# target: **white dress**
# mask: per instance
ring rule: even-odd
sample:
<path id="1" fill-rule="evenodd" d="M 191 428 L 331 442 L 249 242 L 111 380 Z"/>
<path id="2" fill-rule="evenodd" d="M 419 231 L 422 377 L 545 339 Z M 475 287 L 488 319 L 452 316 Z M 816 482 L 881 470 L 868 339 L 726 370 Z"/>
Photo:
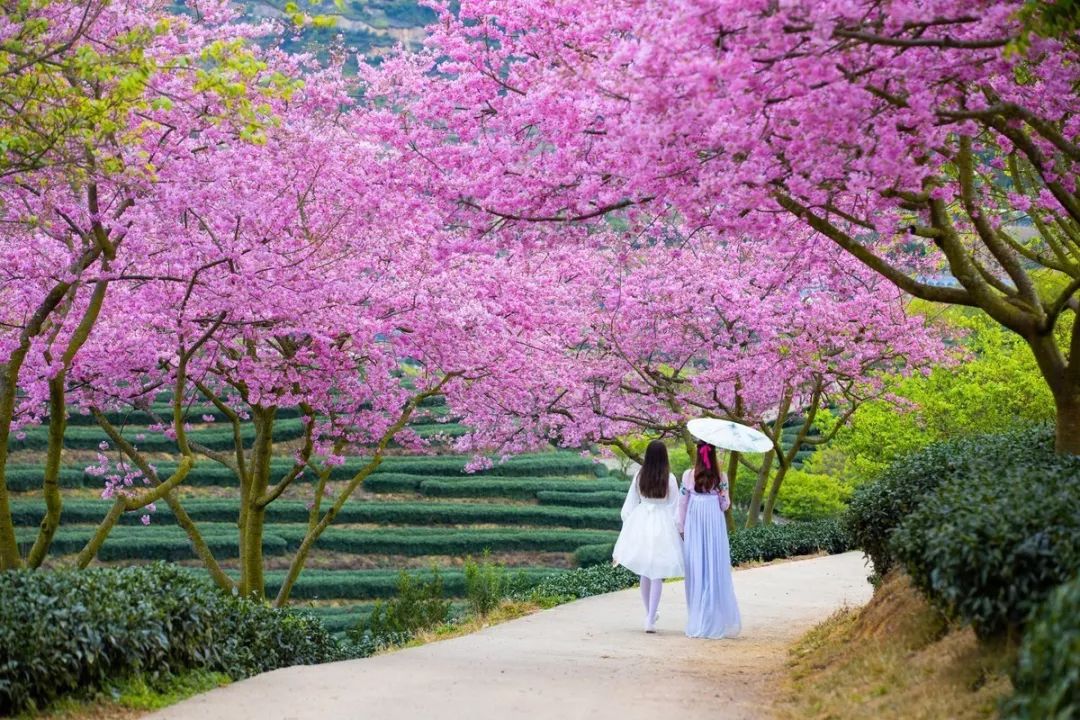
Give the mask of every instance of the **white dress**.
<path id="1" fill-rule="evenodd" d="M 648 498 L 640 496 L 637 475 L 632 482 L 621 512 L 623 525 L 613 551 L 614 563 L 625 567 L 637 574 L 649 578 L 669 578 L 682 576 L 684 566 L 682 542 L 677 531 L 676 518 L 679 494 L 675 476 L 670 474 L 667 496 L 663 498 Z"/>

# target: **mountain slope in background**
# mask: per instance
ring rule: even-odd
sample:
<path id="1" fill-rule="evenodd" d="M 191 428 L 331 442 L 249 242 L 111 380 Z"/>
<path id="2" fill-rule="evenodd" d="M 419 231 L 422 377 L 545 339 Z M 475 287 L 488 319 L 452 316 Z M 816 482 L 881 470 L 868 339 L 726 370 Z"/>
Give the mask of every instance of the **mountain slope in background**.
<path id="1" fill-rule="evenodd" d="M 418 0 L 346 0 L 337 3 L 330 0 L 314 3 L 309 0 L 300 0 L 294 4 L 303 12 L 324 17 L 332 17 L 335 21 L 332 27 L 305 27 L 286 38 L 282 46 L 291 52 L 311 52 L 325 58 L 331 47 L 342 47 L 351 54 L 357 53 L 368 56 L 376 56 L 400 44 L 414 47 L 419 45 L 424 35 L 424 27 L 436 19 L 435 13 L 428 8 L 420 6 Z M 287 0 L 244 0 L 239 4 L 245 7 L 247 16 L 256 19 L 267 18 L 284 19 Z M 355 67 L 355 61 L 351 57 L 347 66 Z"/>

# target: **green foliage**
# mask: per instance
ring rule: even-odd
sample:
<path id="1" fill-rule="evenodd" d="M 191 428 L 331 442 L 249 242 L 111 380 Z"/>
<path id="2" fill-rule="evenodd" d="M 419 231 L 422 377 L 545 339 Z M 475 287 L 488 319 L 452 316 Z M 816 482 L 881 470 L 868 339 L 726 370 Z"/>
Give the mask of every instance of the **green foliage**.
<path id="1" fill-rule="evenodd" d="M 499 552 L 572 552 L 583 545 L 613 541 L 617 534 L 612 530 L 497 529 L 479 528 L 458 529 L 427 527 L 396 527 L 384 529 L 360 530 L 331 526 L 321 535 L 316 545 L 319 549 L 351 554 L 422 556 L 458 556 L 490 549 Z M 146 527 L 120 526 L 112 531 L 96 556 L 103 561 L 138 560 L 183 560 L 197 558 L 184 531 L 179 526 L 152 526 Z M 297 550 L 308 532 L 305 524 L 267 524 L 264 530 L 263 549 L 266 556 L 279 556 Z M 202 523 L 200 527 L 201 534 L 216 556 L 223 558 L 238 557 L 238 530 L 233 523 Z M 82 549 L 95 530 L 90 527 L 66 527 L 57 531 L 53 542 L 55 555 L 72 554 Z M 21 527 L 16 536 L 21 547 L 33 544 L 37 531 Z"/>
<path id="2" fill-rule="evenodd" d="M 896 460 L 929 444 L 975 434 L 1005 432 L 1021 424 L 1052 422 L 1054 415 L 1054 402 L 1029 349 L 1020 338 L 981 313 L 967 314 L 955 307 L 945 315 L 950 325 L 965 335 L 961 346 L 972 356 L 951 367 L 937 367 L 927 376 L 896 377 L 890 381 L 886 391 L 902 403 L 884 399 L 863 403 L 830 443 L 830 457 L 822 458 L 817 453 L 804 469 L 809 472 L 832 474 L 845 485 L 856 486 L 875 477 Z M 823 432 L 828 432 L 837 419 L 824 412 L 820 417 Z"/>
<path id="3" fill-rule="evenodd" d="M 1004 703 L 1001 716 L 1007 720 L 1034 720 L 1075 718 L 1080 717 L 1080 609 L 1080 575 L 1051 592 L 1048 599 L 1034 614 L 1024 635 L 1015 671 L 1013 675 L 1014 695 Z"/>
<path id="4" fill-rule="evenodd" d="M 493 496 L 515 499 L 534 499 L 540 491 L 586 492 L 606 491 L 626 493 L 626 483 L 615 480 L 584 480 L 565 478 L 516 477 L 512 478 L 430 478 L 420 475 L 382 473 L 368 477 L 363 484 L 366 490 L 377 493 L 417 493 L 432 497 L 489 497 Z"/>
<path id="5" fill-rule="evenodd" d="M 44 469 L 43 465 L 9 465 L 6 470 L 6 480 L 9 491 L 16 492 L 21 492 L 41 489 L 43 485 Z M 84 487 L 87 479 L 83 470 L 79 468 L 63 467 L 60 471 L 58 478 L 60 488 L 77 488 Z M 98 485 L 102 485 L 101 479 L 95 479 Z"/>
<path id="6" fill-rule="evenodd" d="M 891 550 L 911 576 L 914 584 L 948 615 L 971 622 L 979 636 L 991 636 L 1022 625 L 1031 612 L 1055 586 L 1074 575 L 1080 564 L 1080 458 L 1054 454 L 1052 432 L 1044 428 L 989 437 L 972 445 L 972 457 L 956 457 L 937 490 L 924 498 L 900 524 L 891 538 Z"/>
<path id="7" fill-rule="evenodd" d="M 614 547 L 614 543 L 602 543 L 596 544 L 584 545 L 575 550 L 573 554 L 575 564 L 582 568 L 611 562 Z"/>
<path id="8" fill-rule="evenodd" d="M 610 508 L 620 508 L 624 502 L 626 493 L 622 491 L 570 492 L 562 491 L 537 491 L 536 497 L 542 505 L 576 506 L 583 507 Z"/>
<path id="9" fill-rule="evenodd" d="M 411 633 L 443 624 L 448 620 L 451 603 L 444 598 L 444 590 L 441 575 L 437 567 L 433 566 L 429 578 L 425 580 L 403 571 L 399 574 L 395 597 L 385 602 L 377 602 L 368 617 L 359 623 L 350 634 L 356 642 L 362 640 L 364 635 L 385 636 L 391 633 Z"/>
<path id="10" fill-rule="evenodd" d="M 306 570 L 299 577 L 292 593 L 293 599 L 314 599 L 370 600 L 392 597 L 396 589 L 399 571 L 385 570 Z M 457 570 L 447 570 L 442 573 L 444 590 L 448 598 L 464 598 L 466 590 L 464 572 Z M 527 586 L 531 586 L 546 577 L 564 572 L 553 568 L 515 568 L 514 574 Z M 281 583 L 284 572 L 272 571 L 266 574 L 268 593 L 276 593 Z"/>
<path id="11" fill-rule="evenodd" d="M 613 540 L 617 535 L 614 531 L 582 530 L 487 529 L 483 528 L 451 529 L 416 527 L 401 527 L 373 530 L 357 530 L 329 527 L 316 543 L 319 548 L 343 553 L 366 554 L 390 554 L 414 556 L 441 555 L 457 556 L 481 552 L 485 549 L 501 552 L 571 552 L 583 545 Z M 267 527 L 267 533 L 284 538 L 292 550 L 298 547 L 306 530 L 303 526 L 272 525 Z"/>
<path id="12" fill-rule="evenodd" d="M 385 458 L 373 475 L 413 475 L 435 478 L 457 477 L 463 479 L 477 479 L 491 477 L 542 477 L 579 476 L 607 478 L 609 474 L 605 466 L 574 453 L 554 452 L 517 456 L 493 467 L 470 475 L 464 474 L 464 468 L 469 458 L 462 456 L 396 456 Z M 183 483 L 189 486 L 232 486 L 239 485 L 235 475 L 229 468 L 203 461 L 194 467 Z M 10 490 L 17 492 L 41 489 L 43 472 L 41 465 L 9 465 L 7 469 L 7 481 Z M 83 468 L 63 467 L 59 479 L 62 488 L 99 487 L 103 484 L 100 478 L 86 475 Z M 350 479 L 368 460 L 364 458 L 348 458 L 344 464 L 333 468 L 329 476 L 332 481 Z M 287 473 L 293 464 L 289 458 L 276 458 L 271 463 L 272 475 L 278 477 Z M 160 477 L 166 477 L 176 470 L 177 463 L 172 461 L 155 462 Z M 132 440 L 137 433 L 129 430 L 129 436 Z M 614 477 L 610 482 L 625 482 Z M 105 438 L 94 435 L 96 442 Z"/>
<path id="13" fill-rule="evenodd" d="M 732 565 L 738 565 L 755 561 L 766 561 L 822 552 L 833 554 L 848 551 L 853 547 L 851 535 L 841 522 L 827 519 L 810 522 L 764 525 L 738 530 L 731 535 L 730 544 Z"/>
<path id="14" fill-rule="evenodd" d="M 857 547 L 861 548 L 871 560 L 876 576 L 883 577 L 896 563 L 890 545 L 891 535 L 905 518 L 924 503 L 941 482 L 965 473 L 989 475 L 997 470 L 987 458 L 997 459 L 1003 454 L 996 450 L 998 442 L 991 438 L 974 437 L 932 444 L 897 460 L 876 480 L 859 487 L 854 491 L 845 520 Z"/>
<path id="15" fill-rule="evenodd" d="M 838 516 L 846 508 L 852 492 L 851 488 L 832 476 L 825 474 L 815 474 L 792 468 L 788 471 L 779 492 L 777 509 L 784 517 L 796 520 L 813 520 Z"/>
<path id="16" fill-rule="evenodd" d="M 121 429 L 123 436 L 143 452 L 177 452 L 177 443 L 160 432 L 151 431 L 148 427 L 135 426 Z M 65 448 L 88 450 L 97 448 L 101 442 L 110 442 L 104 430 L 97 426 L 85 425 L 74 425 L 67 428 L 64 435 Z M 193 430 L 188 437 L 214 450 L 231 450 L 235 445 L 232 428 L 224 425 Z M 45 425 L 28 428 L 23 439 L 12 438 L 9 443 L 10 448 L 18 450 L 45 450 L 48 444 L 48 429 Z M 300 417 L 276 421 L 272 432 L 273 442 L 282 442 L 299 438 L 303 434 L 304 426 Z M 242 441 L 245 447 L 251 447 L 255 434 L 254 424 L 246 423 L 241 426 Z"/>
<path id="17" fill-rule="evenodd" d="M 177 561 L 197 558 L 186 534 L 178 527 L 125 527 L 114 528 L 97 554 L 97 558 L 102 561 L 157 560 Z M 217 557 L 234 558 L 239 556 L 238 532 L 235 525 L 208 525 L 202 528 L 204 541 Z M 51 551 L 54 556 L 78 553 L 92 536 L 94 529 L 89 527 L 72 527 L 59 529 L 54 536 Z M 268 556 L 284 555 L 288 549 L 287 540 L 269 531 L 263 538 L 264 553 Z M 33 543 L 36 537 L 36 530 L 21 529 L 15 534 L 21 550 L 25 552 Z"/>
<path id="18" fill-rule="evenodd" d="M 601 564 L 564 573 L 544 579 L 532 589 L 518 596 L 548 606 L 605 593 L 622 590 L 635 586 L 638 582 L 637 575 L 623 567 L 614 567 L 609 564 Z"/>
<path id="19" fill-rule="evenodd" d="M 66 693 L 95 691 L 118 677 L 137 675 L 151 679 L 197 667 L 237 678 L 292 664 L 309 664 L 334 660 L 340 656 L 334 642 L 316 619 L 225 595 L 205 581 L 182 568 L 162 564 L 132 568 L 45 572 L 11 571 L 0 574 L 0 713 L 12 713 L 43 706 Z"/>
<path id="20" fill-rule="evenodd" d="M 338 514 L 335 522 L 339 524 L 371 524 L 428 526 L 478 524 L 556 527 L 586 529 L 617 530 L 621 525 L 619 513 L 605 507 L 573 507 L 569 505 L 539 505 L 421 501 L 408 502 L 384 501 L 375 502 L 355 501 L 346 504 Z M 184 501 L 184 509 L 192 519 L 201 523 L 235 523 L 239 511 L 236 500 L 193 499 Z M 108 501 L 75 499 L 65 501 L 61 518 L 62 526 L 96 524 L 103 518 L 111 505 Z M 267 507 L 266 520 L 270 523 L 307 523 L 310 511 L 304 502 L 278 500 Z M 20 528 L 36 528 L 45 514 L 43 501 L 18 499 L 12 502 L 13 523 Z M 168 506 L 159 506 L 152 516 L 152 528 L 175 525 L 175 518 Z M 135 511 L 122 515 L 119 522 L 121 527 L 139 525 L 143 512 Z M 570 499 L 590 493 L 554 493 Z"/>
<path id="21" fill-rule="evenodd" d="M 159 710 L 198 694 L 206 692 L 229 683 L 231 679 L 227 674 L 200 670 L 193 670 L 174 674 L 163 674 L 152 679 L 141 675 L 125 679 L 106 688 L 104 694 L 116 698 L 117 703 L 126 708 L 141 710 Z"/>
<path id="22" fill-rule="evenodd" d="M 491 560 L 489 551 L 485 551 L 480 562 L 476 562 L 471 556 L 466 558 L 464 565 L 464 572 L 466 592 L 466 597 L 474 614 L 479 617 L 485 617 L 498 606 L 505 594 L 506 586 L 506 573 L 505 568 Z"/>

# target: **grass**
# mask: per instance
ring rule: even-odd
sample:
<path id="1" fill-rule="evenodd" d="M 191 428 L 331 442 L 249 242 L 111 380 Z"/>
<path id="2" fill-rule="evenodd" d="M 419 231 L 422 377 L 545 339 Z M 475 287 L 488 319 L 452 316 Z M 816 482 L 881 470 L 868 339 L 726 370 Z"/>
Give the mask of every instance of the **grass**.
<path id="1" fill-rule="evenodd" d="M 971 720 L 996 717 L 997 702 L 1012 690 L 1007 674 L 1015 656 L 1015 647 L 979 643 L 970 628 L 951 627 L 911 586 L 905 575 L 890 575 L 864 609 L 841 611 L 805 635 L 792 649 L 787 675 L 779 689 L 776 716 L 783 720 L 827 718 L 898 720 Z"/>
<path id="2" fill-rule="evenodd" d="M 124 679 L 90 698 L 67 697 L 41 711 L 24 714 L 18 717 L 51 720 L 127 720 L 141 717 L 149 712 L 169 706 L 200 693 L 206 692 L 229 683 L 231 678 L 223 674 L 195 670 L 152 682 L 141 676 Z"/>
<path id="3" fill-rule="evenodd" d="M 483 629 L 529 615 L 552 606 L 529 601 L 515 600 L 503 600 L 498 607 L 483 617 L 470 614 L 461 620 L 444 624 L 433 628 L 417 631 L 409 642 L 398 645 L 392 645 L 378 651 L 376 655 L 391 653 L 402 649 L 416 647 L 439 641 L 468 635 Z"/>

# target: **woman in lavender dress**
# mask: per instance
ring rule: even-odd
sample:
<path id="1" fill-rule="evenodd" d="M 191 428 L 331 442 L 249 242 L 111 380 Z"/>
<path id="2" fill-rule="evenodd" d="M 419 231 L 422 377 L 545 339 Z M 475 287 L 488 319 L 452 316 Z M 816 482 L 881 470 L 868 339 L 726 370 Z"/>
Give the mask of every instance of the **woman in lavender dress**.
<path id="1" fill-rule="evenodd" d="M 714 446 L 699 441 L 694 467 L 684 472 L 678 514 L 678 525 L 684 541 L 685 589 L 688 610 L 687 637 L 732 638 L 740 633 L 741 619 L 733 587 L 729 541 L 724 513 L 731 504 L 726 477 L 719 470 Z"/>

